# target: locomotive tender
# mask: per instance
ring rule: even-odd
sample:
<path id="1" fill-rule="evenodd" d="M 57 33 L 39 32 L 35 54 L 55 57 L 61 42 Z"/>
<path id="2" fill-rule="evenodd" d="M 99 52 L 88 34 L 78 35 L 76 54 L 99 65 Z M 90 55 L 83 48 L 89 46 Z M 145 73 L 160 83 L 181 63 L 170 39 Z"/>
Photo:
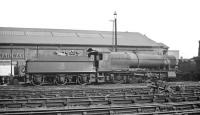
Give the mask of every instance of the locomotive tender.
<path id="1" fill-rule="evenodd" d="M 147 54 L 127 52 L 114 52 L 102 54 L 102 53 L 96 51 L 88 52 L 88 56 L 59 56 L 57 55 L 49 57 L 39 57 L 33 60 L 28 60 L 26 63 L 26 73 L 28 80 L 30 80 L 33 85 L 41 85 L 45 83 L 57 84 L 62 85 L 60 84 L 76 83 L 81 84 L 85 83 L 102 82 L 107 82 L 114 83 L 112 82 L 128 83 L 133 82 L 137 77 L 141 77 L 146 78 L 153 73 L 154 75 L 158 75 L 160 77 L 170 77 L 170 76 L 174 77 L 175 75 L 176 58 L 173 56 L 163 55 Z"/>

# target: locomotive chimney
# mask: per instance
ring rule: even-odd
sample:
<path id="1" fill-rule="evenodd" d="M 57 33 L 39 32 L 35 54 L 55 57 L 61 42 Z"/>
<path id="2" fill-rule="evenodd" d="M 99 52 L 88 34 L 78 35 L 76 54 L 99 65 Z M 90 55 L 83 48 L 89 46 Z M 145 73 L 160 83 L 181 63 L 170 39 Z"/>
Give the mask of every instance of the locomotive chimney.
<path id="1" fill-rule="evenodd" d="M 200 39 L 199 41 L 199 46 L 198 53 L 198 57 L 200 57 Z"/>

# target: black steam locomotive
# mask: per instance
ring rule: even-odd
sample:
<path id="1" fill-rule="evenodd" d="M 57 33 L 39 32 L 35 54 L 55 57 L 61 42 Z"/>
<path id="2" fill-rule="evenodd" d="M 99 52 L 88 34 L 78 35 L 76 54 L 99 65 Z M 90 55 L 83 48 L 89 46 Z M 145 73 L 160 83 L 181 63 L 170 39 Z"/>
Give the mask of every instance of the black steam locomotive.
<path id="1" fill-rule="evenodd" d="M 109 83 L 113 83 L 117 82 L 120 83 L 143 82 L 149 77 L 155 75 L 161 78 L 174 77 L 176 76 L 175 70 L 176 62 L 176 57 L 172 56 L 136 53 L 125 52 L 121 52 L 101 53 L 95 50 L 89 49 L 88 52 L 88 56 L 59 56 L 57 55 L 49 57 L 39 57 L 36 59 L 28 60 L 26 63 L 26 75 L 27 81 L 35 85 L 41 85 L 46 83 L 57 84 L 59 85 L 75 83 L 77 84 L 96 83 L 102 83 L 100 82 Z"/>

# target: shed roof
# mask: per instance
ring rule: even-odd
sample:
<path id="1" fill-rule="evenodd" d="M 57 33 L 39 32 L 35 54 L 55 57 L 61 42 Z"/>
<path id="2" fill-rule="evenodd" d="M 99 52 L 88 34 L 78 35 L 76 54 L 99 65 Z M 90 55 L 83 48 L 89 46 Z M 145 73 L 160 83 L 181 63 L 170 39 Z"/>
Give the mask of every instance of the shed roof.
<path id="1" fill-rule="evenodd" d="M 60 29 L 50 29 L 30 28 L 18 28 L 4 27 L 0 27 L 0 43 L 3 44 L 41 44 L 54 45 L 54 44 L 71 45 L 112 45 L 113 32 L 111 31 L 104 31 L 84 30 L 80 30 Z M 121 46 L 139 46 L 156 47 L 160 47 L 160 44 L 157 43 L 146 36 L 141 34 L 142 33 L 134 32 L 118 32 L 118 37 L 117 35 L 118 41 L 118 45 Z"/>

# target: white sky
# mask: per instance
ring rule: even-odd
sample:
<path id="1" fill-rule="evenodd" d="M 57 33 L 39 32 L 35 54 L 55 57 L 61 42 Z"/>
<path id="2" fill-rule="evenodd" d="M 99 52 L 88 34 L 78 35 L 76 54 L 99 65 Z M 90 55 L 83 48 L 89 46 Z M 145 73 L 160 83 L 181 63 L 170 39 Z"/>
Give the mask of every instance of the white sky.
<path id="1" fill-rule="evenodd" d="M 0 0 L 0 27 L 16 27 L 39 28 L 45 28 L 68 29 L 99 30 L 112 31 L 112 22 L 108 21 L 113 19 L 113 12 L 117 10 L 118 18 L 118 30 L 120 31 L 139 32 L 146 35 L 153 40 L 157 42 L 162 42 L 170 47 L 170 50 L 180 50 L 180 56 L 183 56 L 185 58 L 191 58 L 198 55 L 198 42 L 200 39 L 200 0 Z"/>

